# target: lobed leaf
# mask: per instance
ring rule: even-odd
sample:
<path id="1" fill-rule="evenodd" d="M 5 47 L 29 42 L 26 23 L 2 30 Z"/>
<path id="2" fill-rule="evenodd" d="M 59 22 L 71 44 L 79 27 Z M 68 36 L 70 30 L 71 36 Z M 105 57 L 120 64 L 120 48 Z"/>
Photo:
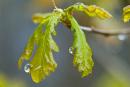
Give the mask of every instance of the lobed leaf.
<path id="1" fill-rule="evenodd" d="M 52 15 L 51 15 L 48 22 L 46 27 L 46 31 L 43 34 L 40 40 L 40 42 L 37 49 L 35 54 L 34 57 L 30 63 L 32 65 L 31 69 L 31 73 L 30 71 L 32 79 L 35 83 L 39 83 L 41 81 L 52 72 L 54 72 L 55 68 L 56 70 L 57 65 L 53 57 L 52 49 L 53 50 L 57 52 L 59 51 L 59 49 L 57 45 L 54 41 L 51 35 L 52 32 L 53 34 L 54 28 L 57 24 L 59 21 L 59 17 L 56 17 L 58 16 L 54 14 Z"/>
<path id="2" fill-rule="evenodd" d="M 107 19 L 112 17 L 110 13 L 109 13 L 105 10 L 104 9 L 99 7 L 95 5 L 89 5 L 91 6 L 86 6 L 84 12 L 90 16 L 96 16 L 102 19 Z"/>
<path id="3" fill-rule="evenodd" d="M 53 58 L 53 55 L 51 50 L 52 50 L 51 46 L 54 44 L 51 44 L 52 38 L 51 40 L 51 35 L 43 35 L 41 38 L 40 44 L 39 45 L 33 58 L 31 62 L 30 63 L 32 67 L 31 68 L 30 72 L 32 79 L 35 83 L 38 83 L 42 81 L 47 76 L 56 69 L 57 65 Z M 46 39 L 47 38 L 49 39 Z"/>
<path id="4" fill-rule="evenodd" d="M 38 44 L 39 38 L 41 37 L 42 27 L 44 23 L 43 21 L 40 25 L 39 23 L 39 25 L 35 30 L 33 34 L 29 39 L 25 47 L 23 52 L 20 57 L 18 61 L 18 65 L 19 69 L 20 69 L 24 60 L 28 60 L 27 61 L 31 58 L 34 48 L 35 44 Z"/>
<path id="5" fill-rule="evenodd" d="M 73 44 L 71 48 L 73 52 L 74 57 L 73 64 L 77 67 L 78 67 L 79 72 L 82 72 L 82 77 L 84 77 L 91 73 L 92 71 L 93 66 L 94 64 L 92 58 L 92 53 L 91 49 L 86 41 L 86 40 L 85 36 L 83 32 L 80 28 L 78 24 L 74 18 L 72 17 L 74 16 L 68 15 L 68 19 L 70 20 L 71 24 L 71 31 L 72 29 L 74 39 Z"/>
<path id="6" fill-rule="evenodd" d="M 129 5 L 123 8 L 123 21 L 125 22 L 129 22 L 130 18 L 130 5 Z"/>
<path id="7" fill-rule="evenodd" d="M 43 15 L 39 16 L 40 15 L 34 16 L 33 22 L 34 21 L 38 23 L 40 23 L 38 27 L 38 29 L 37 27 L 34 33 L 29 40 L 18 62 L 18 65 L 21 69 L 21 67 L 23 60 L 30 60 L 30 72 L 29 72 L 32 78 L 32 79 L 35 83 L 39 83 L 40 82 L 44 79 L 52 72 L 56 69 L 57 65 L 53 57 L 53 53 L 52 51 L 58 52 L 59 50 L 58 46 L 57 45 L 53 39 L 51 34 L 56 34 L 55 31 L 56 33 L 55 29 L 54 29 L 57 24 L 58 23 L 60 22 L 59 19 L 61 16 L 61 14 L 57 12 L 52 12 L 54 13 L 49 14 L 49 16 L 43 17 Z M 30 59 L 35 46 L 36 45 L 37 49 L 36 47 L 36 52 L 35 52 L 33 57 L 31 61 Z M 47 23 L 45 32 L 43 32 L 42 27 L 44 23 Z"/>
<path id="8" fill-rule="evenodd" d="M 102 19 L 107 19 L 112 17 L 112 15 L 108 12 L 102 8 L 99 7 L 95 5 L 91 5 L 87 6 L 89 5 L 85 5 L 83 3 L 79 3 L 75 4 L 71 6 L 64 10 L 70 13 L 72 13 L 74 11 L 81 11 L 85 13 L 89 16 L 93 16 L 92 17 L 96 16 Z"/>

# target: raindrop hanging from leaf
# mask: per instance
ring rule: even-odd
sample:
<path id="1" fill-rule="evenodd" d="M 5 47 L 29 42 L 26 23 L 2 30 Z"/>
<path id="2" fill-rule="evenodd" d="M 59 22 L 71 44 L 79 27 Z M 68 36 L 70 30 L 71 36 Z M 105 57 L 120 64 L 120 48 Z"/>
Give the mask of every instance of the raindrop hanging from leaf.
<path id="1" fill-rule="evenodd" d="M 24 67 L 24 70 L 28 75 L 30 72 L 31 65 L 30 64 L 26 64 Z"/>
<path id="2" fill-rule="evenodd" d="M 73 51 L 73 48 L 71 46 L 69 49 L 69 53 L 71 54 L 75 53 Z"/>

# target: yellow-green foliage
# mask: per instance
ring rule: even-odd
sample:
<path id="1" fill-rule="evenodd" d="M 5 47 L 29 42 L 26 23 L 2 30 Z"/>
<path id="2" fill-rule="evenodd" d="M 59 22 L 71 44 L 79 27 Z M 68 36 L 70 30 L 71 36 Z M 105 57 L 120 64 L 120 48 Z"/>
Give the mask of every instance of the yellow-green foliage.
<path id="1" fill-rule="evenodd" d="M 68 28 L 70 28 L 73 35 L 74 40 L 71 48 L 73 52 L 72 52 L 74 57 L 73 64 L 78 68 L 79 72 L 82 72 L 82 77 L 84 77 L 91 73 L 94 64 L 92 58 L 92 53 L 91 49 L 88 44 L 86 40 L 84 32 L 81 30 L 79 25 L 75 19 L 72 15 L 73 12 L 76 11 L 80 11 L 85 13 L 89 16 L 96 16 L 102 19 L 107 19 L 112 17 L 108 12 L 101 8 L 97 6 L 93 5 L 88 6 L 83 4 L 84 3 L 77 3 L 63 10 L 63 9 L 56 8 L 52 13 L 42 14 L 43 13 L 38 13 L 33 16 L 33 21 L 34 23 L 38 23 L 39 25 L 35 30 L 33 35 L 30 38 L 26 46 L 25 47 L 24 51 L 20 57 L 18 64 L 18 65 L 20 69 L 24 59 L 28 61 L 30 65 L 29 74 L 31 75 L 32 79 L 35 83 L 39 83 L 40 82 L 44 79 L 52 72 L 54 72 L 57 66 L 57 64 L 54 59 L 52 51 L 58 52 L 59 50 L 59 49 L 52 37 L 52 33 L 53 35 L 57 35 L 56 34 L 55 28 L 57 24 L 61 22 L 61 23 L 65 24 Z M 36 51 L 32 57 L 32 55 L 34 48 L 35 45 L 36 47 Z M 45 30 L 43 33 L 43 24 L 45 26 Z M 33 57 L 32 60 L 29 58 Z"/>
<path id="2" fill-rule="evenodd" d="M 130 5 L 129 5 L 123 8 L 123 18 L 124 22 L 129 22 L 130 18 Z"/>

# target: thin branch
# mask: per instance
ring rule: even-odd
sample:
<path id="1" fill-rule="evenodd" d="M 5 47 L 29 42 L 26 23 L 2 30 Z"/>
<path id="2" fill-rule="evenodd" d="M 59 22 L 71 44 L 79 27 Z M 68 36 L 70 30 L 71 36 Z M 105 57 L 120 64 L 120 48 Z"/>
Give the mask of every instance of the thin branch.
<path id="1" fill-rule="evenodd" d="M 126 34 L 130 34 L 130 29 L 118 29 L 110 30 L 96 29 L 92 27 L 80 26 L 81 29 L 86 31 L 99 34 L 107 36 L 112 35 Z"/>
<path id="2" fill-rule="evenodd" d="M 57 8 L 55 1 L 56 0 L 51 0 L 55 9 Z"/>

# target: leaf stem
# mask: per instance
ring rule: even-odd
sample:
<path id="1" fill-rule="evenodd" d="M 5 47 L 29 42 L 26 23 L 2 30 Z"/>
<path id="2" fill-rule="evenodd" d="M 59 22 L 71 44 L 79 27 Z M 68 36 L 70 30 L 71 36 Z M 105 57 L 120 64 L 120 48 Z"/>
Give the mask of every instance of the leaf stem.
<path id="1" fill-rule="evenodd" d="M 51 0 L 55 9 L 57 9 L 57 7 L 55 1 L 56 0 Z"/>

